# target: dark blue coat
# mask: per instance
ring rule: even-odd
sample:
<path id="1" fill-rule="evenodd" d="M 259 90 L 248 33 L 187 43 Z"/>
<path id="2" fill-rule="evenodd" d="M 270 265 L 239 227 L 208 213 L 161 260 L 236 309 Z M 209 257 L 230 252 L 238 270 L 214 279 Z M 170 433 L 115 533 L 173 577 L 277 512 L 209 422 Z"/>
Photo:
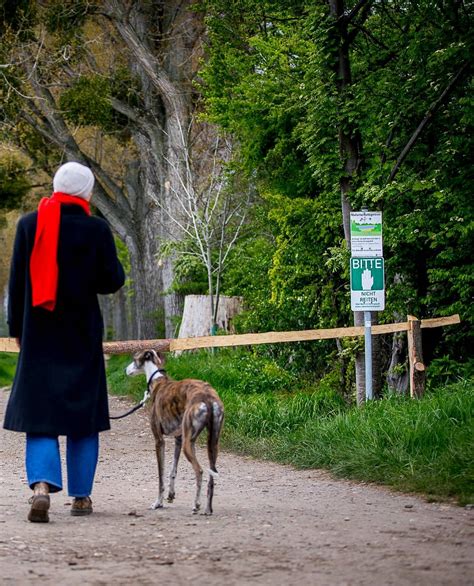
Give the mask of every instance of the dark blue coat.
<path id="1" fill-rule="evenodd" d="M 124 271 L 117 257 L 114 240 L 107 223 L 100 218 L 88 216 L 80 206 L 62 204 L 58 251 L 59 276 L 56 307 L 53 312 L 40 308 L 33 308 L 31 304 L 31 283 L 29 273 L 29 263 L 36 231 L 37 211 L 20 218 L 17 228 L 10 274 L 8 316 L 10 336 L 21 339 L 21 347 L 17 369 L 5 416 L 4 428 L 16 431 L 49 435 L 87 436 L 110 428 L 104 363 L 102 349 L 103 322 L 96 294 L 114 293 L 125 283 Z"/>

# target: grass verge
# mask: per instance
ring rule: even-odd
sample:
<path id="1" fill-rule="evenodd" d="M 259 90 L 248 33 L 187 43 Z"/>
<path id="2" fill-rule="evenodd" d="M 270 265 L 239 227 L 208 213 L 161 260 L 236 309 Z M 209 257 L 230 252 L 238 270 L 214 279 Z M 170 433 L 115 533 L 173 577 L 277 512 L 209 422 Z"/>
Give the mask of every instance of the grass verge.
<path id="1" fill-rule="evenodd" d="M 474 502 L 474 466 L 472 456 L 474 452 L 474 381 L 465 381 L 430 392 L 420 401 L 394 397 L 368 404 L 360 408 L 348 408 L 335 391 L 337 383 L 331 375 L 316 386 L 306 381 L 298 381 L 266 360 L 262 361 L 242 351 L 185 354 L 168 360 L 167 371 L 176 379 L 191 377 L 206 380 L 216 388 L 225 404 L 226 414 L 222 446 L 236 452 L 293 465 L 300 468 L 324 468 L 339 476 L 388 485 L 400 490 L 425 493 L 431 500 L 454 499 L 461 504 Z M 116 394 L 128 394 L 137 399 L 142 397 L 145 383 L 144 377 L 127 378 L 123 370 L 131 358 L 122 356 L 110 358 L 108 371 L 109 387 Z"/>
<path id="2" fill-rule="evenodd" d="M 17 362 L 18 354 L 14 353 L 8 353 L 0 352 L 0 387 L 8 386 L 12 384 Z"/>

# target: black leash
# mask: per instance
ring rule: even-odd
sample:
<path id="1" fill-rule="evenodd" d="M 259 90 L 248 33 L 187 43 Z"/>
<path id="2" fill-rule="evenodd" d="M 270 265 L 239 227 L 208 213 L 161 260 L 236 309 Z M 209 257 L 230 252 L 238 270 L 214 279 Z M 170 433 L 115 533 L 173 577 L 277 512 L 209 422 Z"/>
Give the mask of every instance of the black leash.
<path id="1" fill-rule="evenodd" d="M 113 420 L 121 419 L 128 416 L 136 411 L 143 406 L 148 399 L 151 393 L 150 387 L 154 377 L 158 373 L 165 373 L 165 369 L 156 369 L 152 374 L 149 379 L 147 385 L 147 389 L 142 400 L 128 411 L 118 416 L 109 416 L 109 419 L 115 419 Z"/>

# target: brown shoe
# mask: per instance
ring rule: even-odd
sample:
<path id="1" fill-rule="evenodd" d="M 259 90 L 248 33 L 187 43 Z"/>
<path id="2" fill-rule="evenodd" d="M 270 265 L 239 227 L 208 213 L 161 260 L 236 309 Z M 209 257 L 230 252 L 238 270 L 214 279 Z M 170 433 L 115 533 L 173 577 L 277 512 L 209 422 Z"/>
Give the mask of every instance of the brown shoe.
<path id="1" fill-rule="evenodd" d="M 91 514 L 93 511 L 91 497 L 76 497 L 73 501 L 70 513 L 73 516 L 83 516 Z"/>
<path id="2" fill-rule="evenodd" d="M 28 520 L 31 522 L 40 522 L 44 523 L 49 522 L 49 515 L 48 513 L 50 506 L 49 487 L 47 483 L 41 482 L 35 484 L 34 489 L 34 494 L 30 501 L 31 507 L 28 516 Z"/>

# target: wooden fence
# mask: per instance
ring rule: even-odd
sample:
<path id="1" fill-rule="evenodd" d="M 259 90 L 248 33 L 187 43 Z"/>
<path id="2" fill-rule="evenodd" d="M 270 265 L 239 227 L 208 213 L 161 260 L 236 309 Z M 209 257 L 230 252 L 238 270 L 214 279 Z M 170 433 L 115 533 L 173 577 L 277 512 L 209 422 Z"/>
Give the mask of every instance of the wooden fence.
<path id="1" fill-rule="evenodd" d="M 143 349 L 150 348 L 160 351 L 178 351 L 205 348 L 295 342 L 363 336 L 365 331 L 363 326 L 325 329 L 279 332 L 256 333 L 236 335 L 210 336 L 175 339 L 163 339 L 105 342 L 103 343 L 104 354 L 130 354 Z M 422 358 L 421 337 L 421 329 L 447 326 L 457 324 L 461 321 L 459 315 L 455 314 L 451 316 L 431 319 L 419 320 L 412 316 L 407 316 L 407 321 L 373 326 L 371 334 L 376 335 L 407 331 L 410 375 L 410 390 L 411 396 L 418 396 L 423 393 L 425 369 Z M 10 338 L 0 338 L 0 352 L 19 352 L 18 347 L 15 340 Z"/>

